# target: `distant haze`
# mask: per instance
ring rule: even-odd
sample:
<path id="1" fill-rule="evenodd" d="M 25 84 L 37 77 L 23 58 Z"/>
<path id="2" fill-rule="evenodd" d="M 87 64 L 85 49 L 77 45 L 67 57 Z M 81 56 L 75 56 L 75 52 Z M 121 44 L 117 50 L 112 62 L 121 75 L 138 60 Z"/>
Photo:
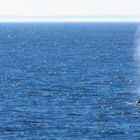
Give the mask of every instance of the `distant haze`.
<path id="1" fill-rule="evenodd" d="M 117 21 L 140 21 L 139 19 L 140 15 L 139 4 L 139 0 L 0 0 L 0 21 L 52 21 Z"/>

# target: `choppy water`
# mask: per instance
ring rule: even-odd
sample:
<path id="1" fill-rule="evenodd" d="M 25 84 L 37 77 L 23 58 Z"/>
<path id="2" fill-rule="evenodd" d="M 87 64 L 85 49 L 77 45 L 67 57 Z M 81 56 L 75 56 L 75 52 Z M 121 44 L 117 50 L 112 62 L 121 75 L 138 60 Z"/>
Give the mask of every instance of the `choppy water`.
<path id="1" fill-rule="evenodd" d="M 135 48 L 134 44 L 137 25 L 128 23 L 51 23 L 47 24 L 31 23 L 30 24 L 24 23 L 20 24 L 12 23 L 4 23 L 0 25 L 0 140 L 12 139 L 55 140 L 68 140 L 119 139 L 139 139 L 140 135 L 140 106 L 133 103 L 138 97 L 137 92 L 138 84 L 137 65 L 134 59 Z"/>

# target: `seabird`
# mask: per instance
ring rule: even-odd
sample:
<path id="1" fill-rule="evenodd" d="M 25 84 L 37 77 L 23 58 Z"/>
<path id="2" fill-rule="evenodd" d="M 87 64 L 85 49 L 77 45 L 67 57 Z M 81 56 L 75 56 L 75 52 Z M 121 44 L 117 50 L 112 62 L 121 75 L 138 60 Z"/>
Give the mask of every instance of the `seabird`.
<path id="1" fill-rule="evenodd" d="M 140 104 L 140 99 L 136 101 L 136 104 Z"/>

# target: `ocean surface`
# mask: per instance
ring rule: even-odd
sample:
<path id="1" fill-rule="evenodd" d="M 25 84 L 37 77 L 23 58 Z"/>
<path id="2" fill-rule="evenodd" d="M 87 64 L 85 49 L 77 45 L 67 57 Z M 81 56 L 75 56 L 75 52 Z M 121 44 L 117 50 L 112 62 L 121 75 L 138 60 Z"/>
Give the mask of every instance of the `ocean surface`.
<path id="1" fill-rule="evenodd" d="M 53 140 L 115 140 L 138 140 L 140 137 L 140 106 L 134 103 L 140 96 L 138 89 L 140 86 L 139 65 L 134 56 L 136 48 L 135 44 L 136 38 L 135 36 L 138 25 L 135 23 L 1 23 L 0 26 L 0 140 Z"/>

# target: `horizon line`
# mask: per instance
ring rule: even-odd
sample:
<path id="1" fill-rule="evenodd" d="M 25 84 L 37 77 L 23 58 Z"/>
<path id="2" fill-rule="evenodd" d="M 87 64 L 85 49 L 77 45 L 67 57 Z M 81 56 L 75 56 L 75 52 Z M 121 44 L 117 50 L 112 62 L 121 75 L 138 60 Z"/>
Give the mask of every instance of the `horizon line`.
<path id="1" fill-rule="evenodd" d="M 6 16 L 2 15 L 4 16 L 0 16 L 0 22 L 140 22 L 140 16 L 138 15 L 133 16 L 121 15 L 114 15 L 116 16 L 111 15 L 93 16 L 69 16 L 71 15 L 67 16 L 63 15 L 57 16 L 17 16 L 19 15 L 13 16 L 8 16 L 8 15 Z"/>

